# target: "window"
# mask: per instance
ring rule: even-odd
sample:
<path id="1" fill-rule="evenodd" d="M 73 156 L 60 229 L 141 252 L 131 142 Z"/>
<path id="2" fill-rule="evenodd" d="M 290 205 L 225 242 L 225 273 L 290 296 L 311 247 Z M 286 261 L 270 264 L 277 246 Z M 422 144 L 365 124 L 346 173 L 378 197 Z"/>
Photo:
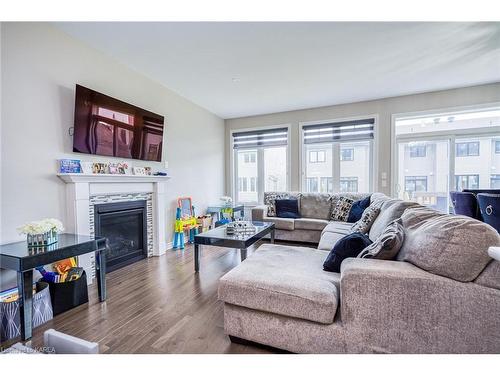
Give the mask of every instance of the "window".
<path id="1" fill-rule="evenodd" d="M 500 174 L 494 174 L 490 176 L 490 188 L 493 189 L 500 189 Z"/>
<path id="2" fill-rule="evenodd" d="M 479 156 L 479 142 L 464 142 L 460 143 L 456 143 L 456 156 L 459 157 L 475 156 Z"/>
<path id="3" fill-rule="evenodd" d="M 340 192 L 354 192 L 354 193 L 358 192 L 358 178 L 356 177 L 341 177 L 340 182 Z"/>
<path id="4" fill-rule="evenodd" d="M 242 203 L 257 204 L 263 201 L 263 197 L 264 191 L 287 191 L 287 177 L 288 173 L 287 158 L 288 128 L 275 128 L 250 131 L 232 133 L 233 149 L 233 167 L 234 175 L 233 192 L 235 202 Z"/>
<path id="5" fill-rule="evenodd" d="M 333 178 L 331 177 L 321 177 L 320 180 L 320 192 L 323 193 L 332 193 L 333 191 Z"/>
<path id="6" fill-rule="evenodd" d="M 255 163 L 256 161 L 256 152 L 251 152 L 253 153 L 244 153 L 244 162 L 247 163 Z"/>
<path id="7" fill-rule="evenodd" d="M 405 177 L 405 191 L 412 193 L 415 192 L 426 192 L 427 190 L 427 177 L 425 176 L 407 176 L 409 177 Z"/>
<path id="8" fill-rule="evenodd" d="M 500 140 L 496 140 L 495 143 L 495 153 L 500 154 Z"/>
<path id="9" fill-rule="evenodd" d="M 467 188 L 487 189 L 495 182 L 490 179 L 492 173 L 498 174 L 500 170 L 500 158 L 497 153 L 498 129 L 500 125 L 500 106 L 467 109 L 446 112 L 399 116 L 395 120 L 395 145 L 393 145 L 393 169 L 397 174 L 391 179 L 394 183 L 392 191 L 401 199 L 410 199 L 446 213 L 450 212 L 451 202 L 449 196 L 449 191 Z M 416 157 L 420 152 L 415 147 L 426 145 L 425 158 Z M 412 176 L 426 177 L 427 181 L 417 186 L 418 182 Z"/>
<path id="10" fill-rule="evenodd" d="M 324 150 L 318 150 L 316 151 L 310 151 L 309 154 L 309 162 L 312 163 L 324 163 L 326 159 L 325 152 Z"/>
<path id="11" fill-rule="evenodd" d="M 349 121 L 327 122 L 318 124 L 302 125 L 303 150 L 302 181 L 303 190 L 310 192 L 326 192 L 330 193 L 344 191 L 351 191 L 368 192 L 372 191 L 372 160 L 375 119 L 370 118 Z M 341 182 L 341 176 L 353 179 L 348 181 L 344 179 Z"/>
<path id="12" fill-rule="evenodd" d="M 476 175 L 456 175 L 455 178 L 455 190 L 457 191 L 461 191 L 464 189 L 478 189 L 479 187 L 479 175 L 475 174 Z"/>
<path id="13" fill-rule="evenodd" d="M 426 146 L 424 145 L 419 145 L 415 146 L 410 146 L 410 157 L 413 158 L 422 157 L 426 157 Z"/>
<path id="14" fill-rule="evenodd" d="M 354 159 L 354 148 L 343 148 L 342 150 L 341 148 L 340 160 L 343 161 L 353 161 Z"/>
<path id="15" fill-rule="evenodd" d="M 307 191 L 310 192 L 318 192 L 318 178 L 316 177 L 310 177 L 312 178 L 307 178 Z"/>
<path id="16" fill-rule="evenodd" d="M 256 177 L 251 177 L 250 180 L 250 191 L 252 192 L 256 192 Z"/>

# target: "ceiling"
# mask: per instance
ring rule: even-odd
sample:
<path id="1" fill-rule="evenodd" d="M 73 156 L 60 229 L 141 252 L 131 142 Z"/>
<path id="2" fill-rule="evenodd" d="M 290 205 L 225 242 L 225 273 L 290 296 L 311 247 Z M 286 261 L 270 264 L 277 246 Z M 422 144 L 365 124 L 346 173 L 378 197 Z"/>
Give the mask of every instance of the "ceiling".
<path id="1" fill-rule="evenodd" d="M 177 93 L 223 118 L 231 118 L 368 100 L 500 81 L 500 23 L 392 23 L 388 22 L 364 23 L 347 22 L 305 23 L 280 22 L 264 23 L 226 23 L 186 22 L 132 23 L 55 23 L 56 27 L 162 84 Z"/>

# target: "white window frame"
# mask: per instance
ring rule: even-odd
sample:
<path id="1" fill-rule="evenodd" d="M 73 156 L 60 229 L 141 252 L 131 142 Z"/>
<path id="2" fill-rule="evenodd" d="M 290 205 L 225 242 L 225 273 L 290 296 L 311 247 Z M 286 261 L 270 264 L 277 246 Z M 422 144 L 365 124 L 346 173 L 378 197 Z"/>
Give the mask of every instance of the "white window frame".
<path id="1" fill-rule="evenodd" d="M 482 111 L 500 107 L 500 102 L 493 102 L 474 105 L 451 107 L 421 111 L 391 114 L 391 180 L 390 193 L 394 198 L 398 193 L 398 188 L 397 173 L 399 165 L 397 155 L 397 145 L 399 141 L 405 142 L 420 141 L 424 140 L 429 141 L 447 140 L 449 143 L 449 182 L 448 180 L 449 189 L 455 185 L 455 159 L 456 143 L 459 143 L 460 139 L 465 139 L 471 137 L 480 137 L 497 136 L 500 132 L 500 126 L 468 129 L 460 130 L 438 131 L 415 134 L 407 134 L 396 136 L 396 121 L 401 118 L 427 116 L 431 117 L 437 115 L 449 112 L 459 112 Z"/>
<path id="2" fill-rule="evenodd" d="M 378 127 L 379 121 L 379 114 L 368 114 L 366 115 L 362 115 L 343 118 L 333 118 L 314 121 L 309 121 L 299 122 L 299 164 L 300 168 L 299 173 L 300 179 L 300 190 L 305 192 L 307 188 L 306 181 L 306 173 L 307 157 L 306 152 L 307 148 L 304 143 L 304 135 L 303 126 L 316 125 L 328 123 L 362 120 L 370 118 L 374 118 L 373 130 L 374 128 L 371 151 L 371 167 L 369 181 L 369 185 L 371 192 L 377 191 L 378 161 L 379 137 L 379 131 Z M 338 170 L 338 181 L 333 180 L 333 192 L 337 192 L 340 191 L 340 143 L 346 143 L 344 142 L 325 142 L 324 144 L 333 144 L 334 154 L 338 154 L 338 157 L 332 156 L 332 166 L 333 178 Z"/>
<path id="3" fill-rule="evenodd" d="M 234 140 L 233 133 L 244 132 L 249 131 L 268 130 L 282 128 L 287 128 L 287 142 L 286 151 L 287 155 L 286 158 L 287 162 L 286 175 L 286 190 L 290 192 L 291 170 L 291 155 L 290 151 L 291 143 L 291 124 L 281 124 L 277 125 L 263 126 L 255 127 L 231 129 L 229 134 L 230 140 L 229 148 L 230 152 L 230 169 L 229 173 L 230 181 L 230 189 L 232 198 L 235 203 L 240 203 L 235 200 L 237 196 L 236 192 L 238 181 L 237 183 L 238 176 L 235 170 L 236 161 L 235 160 Z M 265 182 L 263 178 L 257 178 L 257 184 L 258 202 L 243 202 L 245 206 L 250 208 L 263 203 L 263 195 L 265 186 Z M 256 147 L 257 151 L 257 160 L 256 160 L 258 171 L 258 176 L 263 175 L 264 169 L 263 159 L 265 147 Z M 282 146 L 271 146 L 266 148 L 279 147 L 284 147 Z"/>

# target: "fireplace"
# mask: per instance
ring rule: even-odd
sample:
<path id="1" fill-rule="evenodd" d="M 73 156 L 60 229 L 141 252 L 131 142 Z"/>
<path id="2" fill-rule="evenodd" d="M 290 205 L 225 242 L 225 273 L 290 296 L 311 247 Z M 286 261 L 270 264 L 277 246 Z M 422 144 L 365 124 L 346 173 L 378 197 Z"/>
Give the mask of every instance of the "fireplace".
<path id="1" fill-rule="evenodd" d="M 112 271 L 147 257 L 147 203 L 144 199 L 135 201 L 129 201 L 112 203 L 98 204 L 94 205 L 94 211 L 95 235 L 107 238 L 106 266 L 108 272 Z"/>

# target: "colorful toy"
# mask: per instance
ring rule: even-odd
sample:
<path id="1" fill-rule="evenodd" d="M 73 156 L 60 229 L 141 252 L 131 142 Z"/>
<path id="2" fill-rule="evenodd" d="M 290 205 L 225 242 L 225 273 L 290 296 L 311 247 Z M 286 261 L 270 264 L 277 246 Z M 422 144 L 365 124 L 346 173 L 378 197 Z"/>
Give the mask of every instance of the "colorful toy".
<path id="1" fill-rule="evenodd" d="M 178 199 L 178 207 L 176 210 L 176 218 L 174 232 L 174 238 L 173 249 L 184 249 L 184 233 L 187 229 L 189 232 L 189 237 L 188 242 L 193 243 L 194 241 L 194 237 L 198 232 L 198 228 L 197 221 L 190 197 L 182 197 Z"/>
<path id="2" fill-rule="evenodd" d="M 76 260 L 73 256 L 72 258 L 65 259 L 54 263 L 53 268 L 61 275 L 65 274 L 66 273 L 72 268 L 76 267 L 77 265 Z"/>

